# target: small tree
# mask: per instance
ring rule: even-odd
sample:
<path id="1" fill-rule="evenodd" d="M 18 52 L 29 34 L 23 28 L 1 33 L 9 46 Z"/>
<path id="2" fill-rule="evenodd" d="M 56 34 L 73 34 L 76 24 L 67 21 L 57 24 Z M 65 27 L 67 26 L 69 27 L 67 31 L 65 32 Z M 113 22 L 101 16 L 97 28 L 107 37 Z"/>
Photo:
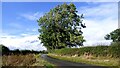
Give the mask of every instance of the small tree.
<path id="1" fill-rule="evenodd" d="M 107 40 L 113 40 L 113 42 L 120 42 L 120 28 L 118 29 L 117 29 L 113 31 L 109 34 L 107 34 L 104 38 Z"/>
<path id="2" fill-rule="evenodd" d="M 59 5 L 56 7 L 50 10 L 51 11 L 47 13 L 38 20 L 38 24 L 40 27 L 39 31 L 40 33 L 39 38 L 43 44 L 43 46 L 47 47 L 47 49 L 59 49 L 67 47 L 80 46 L 82 46 L 84 41 L 86 41 L 83 38 L 81 28 L 85 28 L 86 27 L 85 24 L 82 23 L 83 15 L 83 14 L 80 16 L 78 15 L 76 10 L 76 6 L 72 3 L 68 5 L 65 3 L 61 5 Z"/>

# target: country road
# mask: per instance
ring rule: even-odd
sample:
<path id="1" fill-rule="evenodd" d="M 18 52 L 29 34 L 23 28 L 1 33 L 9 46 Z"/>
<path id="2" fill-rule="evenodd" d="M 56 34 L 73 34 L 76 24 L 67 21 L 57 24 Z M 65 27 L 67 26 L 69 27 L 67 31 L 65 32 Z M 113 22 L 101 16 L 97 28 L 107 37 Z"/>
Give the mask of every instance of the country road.
<path id="1" fill-rule="evenodd" d="M 61 60 L 50 57 L 45 54 L 42 54 L 41 57 L 45 60 L 53 64 L 54 64 L 59 68 L 107 68 L 109 67 L 100 66 L 96 66 L 87 64 L 79 63 L 72 62 Z"/>

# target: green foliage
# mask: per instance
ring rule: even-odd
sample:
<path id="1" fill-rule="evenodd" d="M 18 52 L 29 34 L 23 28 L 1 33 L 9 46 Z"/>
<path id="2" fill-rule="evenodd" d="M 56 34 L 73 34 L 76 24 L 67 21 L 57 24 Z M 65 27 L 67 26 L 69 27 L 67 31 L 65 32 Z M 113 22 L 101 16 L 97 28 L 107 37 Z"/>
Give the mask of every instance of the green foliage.
<path id="1" fill-rule="evenodd" d="M 113 57 L 120 57 L 120 42 L 116 42 L 112 43 L 108 50 L 109 50 L 110 55 Z"/>
<path id="2" fill-rule="evenodd" d="M 62 48 L 64 49 L 59 49 L 53 50 L 52 54 L 53 53 L 55 53 L 61 55 L 72 55 L 76 54 L 77 50 L 79 49 L 76 48 Z"/>
<path id="3" fill-rule="evenodd" d="M 75 55 L 75 54 L 79 56 L 81 56 L 85 54 L 86 53 L 88 53 L 94 56 L 99 57 L 100 56 L 107 57 L 120 58 L 120 52 L 119 54 L 120 50 L 120 46 L 119 48 L 120 43 L 114 43 L 112 44 L 110 45 L 112 46 L 95 46 L 89 47 L 75 48 L 67 48 L 54 50 L 50 53 L 52 53 L 60 55 L 69 55 L 67 56 Z"/>
<path id="4" fill-rule="evenodd" d="M 45 64 L 44 67 L 47 68 L 54 68 L 53 65 L 49 64 Z"/>
<path id="5" fill-rule="evenodd" d="M 55 52 L 53 53 L 64 55 L 75 55 L 76 54 L 80 56 L 80 55 L 84 55 L 84 53 L 89 53 L 96 56 L 103 56 L 107 55 L 106 52 L 106 51 L 108 47 L 109 46 L 97 46 L 93 47 L 89 47 L 77 48 L 67 48 L 53 51 Z"/>
<path id="6" fill-rule="evenodd" d="M 0 51 L 2 48 L 2 51 L 9 51 L 9 48 L 8 48 L 2 44 L 0 44 L 0 49 L 1 47 Z"/>
<path id="7" fill-rule="evenodd" d="M 82 23 L 83 15 L 83 14 L 80 16 L 78 15 L 76 10 L 76 6 L 73 4 L 72 3 L 68 5 L 65 3 L 61 5 L 59 5 L 56 7 L 52 9 L 38 20 L 38 25 L 41 27 L 37 30 L 40 32 L 39 38 L 43 44 L 48 50 L 55 49 L 59 49 L 67 47 L 71 47 L 75 46 L 79 45 L 77 46 L 81 46 L 84 44 L 82 44 L 85 40 L 83 38 L 81 28 L 85 28 L 86 27 L 85 24 Z"/>
<path id="8" fill-rule="evenodd" d="M 9 54 L 9 50 L 10 52 L 9 48 L 8 48 L 2 44 L 0 44 L 0 54 L 3 54 L 1 55 L 5 54 Z"/>
<path id="9" fill-rule="evenodd" d="M 110 39 L 114 41 L 112 42 L 120 42 L 120 28 L 118 29 L 117 29 L 113 31 L 109 34 L 108 33 L 105 37 L 106 40 L 110 40 Z"/>

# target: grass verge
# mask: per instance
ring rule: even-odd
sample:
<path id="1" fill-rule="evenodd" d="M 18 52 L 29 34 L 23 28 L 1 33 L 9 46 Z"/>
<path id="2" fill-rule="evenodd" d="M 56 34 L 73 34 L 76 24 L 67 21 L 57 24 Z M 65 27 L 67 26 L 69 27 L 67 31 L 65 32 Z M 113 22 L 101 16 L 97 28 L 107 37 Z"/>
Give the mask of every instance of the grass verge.
<path id="1" fill-rule="evenodd" d="M 44 60 L 40 57 L 40 54 L 36 54 L 38 55 L 35 55 L 36 61 L 33 65 L 34 66 L 44 66 L 48 68 L 53 68 L 53 66 L 56 66 Z"/>
<path id="2" fill-rule="evenodd" d="M 89 64 L 93 65 L 102 66 L 117 66 L 118 67 L 119 66 L 119 62 L 120 60 L 118 59 L 111 58 L 99 57 L 94 57 L 89 59 L 85 58 L 85 56 L 74 57 L 72 56 L 63 56 L 52 54 L 48 54 L 48 56 L 58 59 L 63 60 L 74 62 L 81 63 Z"/>

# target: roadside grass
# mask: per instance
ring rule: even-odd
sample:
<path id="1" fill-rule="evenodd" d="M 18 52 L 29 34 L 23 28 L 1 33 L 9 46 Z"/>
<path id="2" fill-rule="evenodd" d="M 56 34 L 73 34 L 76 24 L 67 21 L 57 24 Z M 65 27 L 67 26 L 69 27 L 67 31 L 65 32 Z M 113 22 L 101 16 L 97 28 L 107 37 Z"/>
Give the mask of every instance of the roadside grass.
<path id="1" fill-rule="evenodd" d="M 44 66 L 48 68 L 53 68 L 55 65 L 48 62 L 44 60 L 40 57 L 42 55 L 38 54 L 36 55 L 34 55 L 36 59 L 36 62 L 31 66 Z"/>
<path id="2" fill-rule="evenodd" d="M 84 56 L 74 57 L 76 56 L 67 56 L 63 55 L 65 56 L 61 55 L 63 56 L 52 54 L 48 54 L 48 56 L 58 59 L 63 60 L 74 62 L 81 63 L 89 64 L 93 65 L 104 66 L 117 66 L 118 68 L 120 60 L 118 59 L 111 58 L 103 57 L 97 57 L 87 58 Z"/>
<path id="3" fill-rule="evenodd" d="M 28 54 L 26 55 L 3 55 L 2 58 L 2 66 L 42 66 L 46 68 L 53 68 L 54 65 L 44 60 L 40 57 L 40 54 Z"/>

